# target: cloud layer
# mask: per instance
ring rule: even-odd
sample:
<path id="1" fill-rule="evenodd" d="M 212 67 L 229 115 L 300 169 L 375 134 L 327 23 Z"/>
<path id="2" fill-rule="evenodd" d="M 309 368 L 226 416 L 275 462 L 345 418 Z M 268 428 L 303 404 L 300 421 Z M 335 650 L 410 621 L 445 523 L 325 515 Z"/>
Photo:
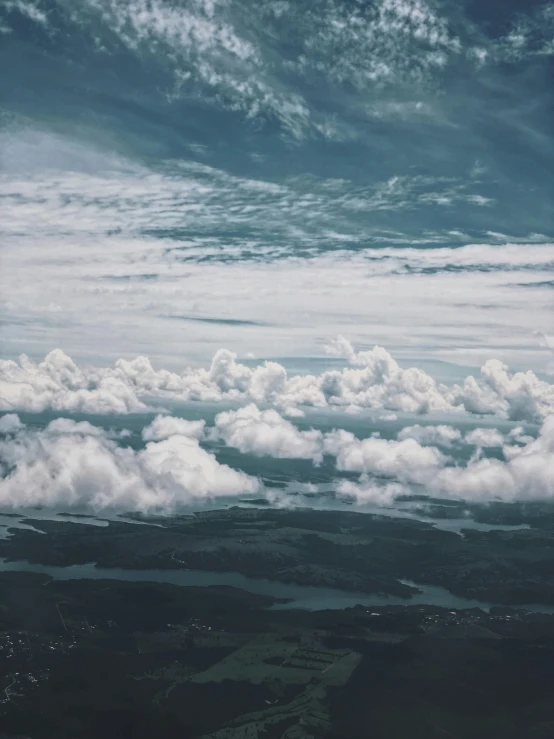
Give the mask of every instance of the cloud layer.
<path id="1" fill-rule="evenodd" d="M 333 173 L 341 158 L 323 173 L 289 171 L 274 173 L 266 163 L 245 172 L 229 171 L 218 157 L 206 155 L 201 162 L 186 158 L 146 163 L 98 145 L 24 126 L 3 128 L 0 118 L 0 175 L 2 262 L 0 301 L 4 354 L 13 358 L 23 350 L 36 357 L 59 345 L 74 358 L 103 362 L 140 353 L 159 358 L 165 366 L 177 367 L 183 351 L 204 363 L 217 346 L 229 346 L 242 354 L 254 349 L 259 356 L 295 356 L 319 353 L 323 337 L 343 332 L 358 341 L 379 343 L 459 363 L 482 364 L 486 351 L 515 367 L 547 368 L 550 358 L 547 345 L 539 351 L 533 331 L 551 331 L 549 282 L 554 266 L 549 222 L 506 224 L 506 211 L 479 166 L 466 162 L 461 173 L 426 173 L 394 163 L 387 171 L 347 176 Z"/>
<path id="2" fill-rule="evenodd" d="M 178 419 L 157 419 L 142 432 L 145 439 L 157 438 L 138 451 L 118 444 L 100 429 L 89 424 L 61 418 L 54 421 L 41 431 L 25 428 L 14 415 L 3 416 L 3 429 L 11 434 L 0 442 L 0 455 L 3 477 L 0 481 L 0 506 L 29 507 L 40 505 L 51 507 L 84 507 L 96 510 L 130 510 L 170 512 L 182 506 L 210 501 L 221 496 L 256 492 L 260 486 L 258 480 L 218 462 L 213 455 L 200 447 L 197 439 L 198 427 Z"/>
<path id="3" fill-rule="evenodd" d="M 251 455 L 285 459 L 307 459 L 318 467 L 324 459 L 333 460 L 335 490 L 338 498 L 348 498 L 359 503 L 392 504 L 396 497 L 413 493 L 479 502 L 554 499 L 554 415 L 547 416 L 536 438 L 524 435 L 518 427 L 503 435 L 495 429 L 475 429 L 464 436 L 451 426 L 407 427 L 399 431 L 396 439 L 359 438 L 347 430 L 301 430 L 273 409 L 261 410 L 252 404 L 234 411 L 224 411 L 215 417 L 214 426 L 161 414 L 141 430 L 145 446 L 138 450 L 126 444 L 125 434 L 115 435 L 85 421 L 57 418 L 42 429 L 26 427 L 14 413 L 0 417 L 0 505 L 26 507 L 35 505 L 85 507 L 97 509 L 172 511 L 184 506 L 231 495 L 265 492 L 261 481 L 217 461 L 213 453 L 201 446 L 215 441 Z M 473 455 L 465 462 L 449 454 L 453 444 L 474 447 Z M 273 491 L 270 497 L 275 504 L 287 504 L 287 494 Z M 500 446 L 501 456 L 484 456 L 483 447 Z M 443 448 L 425 443 L 437 439 Z M 341 473 L 348 473 L 347 479 L 341 479 Z M 360 475 L 357 483 L 351 475 Z"/>
<path id="4" fill-rule="evenodd" d="M 271 361 L 252 367 L 237 362 L 236 354 L 227 350 L 216 351 L 209 369 L 187 369 L 180 374 L 164 370 L 155 370 L 147 358 L 141 357 L 131 361 L 119 359 L 113 367 L 95 368 L 78 366 L 60 350 L 51 351 L 41 363 L 34 363 L 24 356 L 18 361 L 0 360 L 0 409 L 5 410 L 24 410 L 39 411 L 49 408 L 59 411 L 80 411 L 92 413 L 126 413 L 143 410 L 150 398 L 159 401 L 252 401 L 292 412 L 300 406 L 323 408 L 335 407 L 393 411 L 421 414 L 439 412 L 496 415 L 516 421 L 538 422 L 554 411 L 554 385 L 540 379 L 532 371 L 510 373 L 507 367 L 497 360 L 490 360 L 481 368 L 480 377 L 468 376 L 462 384 L 445 385 L 438 383 L 426 372 L 417 368 L 403 369 L 384 348 L 377 346 L 368 351 L 355 352 L 349 342 L 340 336 L 331 347 L 332 352 L 346 357 L 350 365 L 340 370 L 329 370 L 317 375 L 289 375 L 284 366 Z M 271 413 L 259 421 L 269 428 L 272 423 Z M 428 431 L 411 431 L 412 437 L 429 435 Z M 436 443 L 442 432 L 436 429 Z"/>

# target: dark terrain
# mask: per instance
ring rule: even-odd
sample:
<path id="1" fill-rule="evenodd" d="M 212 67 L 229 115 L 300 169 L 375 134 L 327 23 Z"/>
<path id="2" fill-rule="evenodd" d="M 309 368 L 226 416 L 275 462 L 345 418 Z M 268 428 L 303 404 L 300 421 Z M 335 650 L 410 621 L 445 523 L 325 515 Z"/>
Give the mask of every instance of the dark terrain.
<path id="1" fill-rule="evenodd" d="M 554 511 L 545 512 L 531 507 L 527 513 L 501 506 L 476 509 L 475 516 L 493 523 L 531 523 L 528 529 L 477 531 L 468 527 L 461 535 L 415 520 L 341 511 L 281 510 L 250 508 L 234 508 L 166 519 L 149 519 L 163 526 L 141 526 L 115 521 L 107 527 L 96 527 L 61 521 L 31 520 L 26 522 L 49 534 L 44 536 L 28 530 L 14 528 L 11 539 L 0 541 L 0 557 L 49 565 L 65 566 L 93 562 L 104 568 L 116 567 L 138 569 L 187 569 L 241 573 L 245 575 L 301 585 L 322 586 L 357 592 L 385 594 L 409 598 L 414 589 L 399 581 L 410 580 L 419 584 L 440 586 L 458 595 L 486 602 L 510 605 L 535 603 L 554 604 Z M 435 504 L 434 515 L 448 517 L 453 509 Z"/>
<path id="2" fill-rule="evenodd" d="M 39 739 L 146 739 L 152 737 L 230 739 L 368 739 L 552 739 L 554 732 L 554 616 L 503 606 L 460 610 L 413 605 L 358 607 L 341 610 L 270 610 L 276 599 L 225 586 L 187 587 L 158 583 L 111 580 L 55 580 L 42 573 L 0 571 L 0 737 Z M 411 594 L 398 578 L 442 585 L 453 591 L 511 603 L 530 601 L 552 603 L 552 538 L 543 513 L 541 527 L 505 532 L 465 532 L 464 537 L 419 522 L 353 513 L 232 509 L 160 521 L 164 527 L 114 523 L 104 528 L 60 521 L 27 521 L 48 534 L 12 528 L 11 538 L 0 541 L 1 556 L 60 566 L 94 562 L 106 568 L 183 568 L 234 571 L 281 581 L 381 592 Z"/>

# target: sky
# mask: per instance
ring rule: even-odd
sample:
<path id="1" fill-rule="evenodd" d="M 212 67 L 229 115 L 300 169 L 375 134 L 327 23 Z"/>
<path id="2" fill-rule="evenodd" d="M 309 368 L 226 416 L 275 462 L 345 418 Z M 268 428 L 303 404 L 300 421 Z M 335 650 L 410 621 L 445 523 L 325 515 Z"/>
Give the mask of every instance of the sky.
<path id="1" fill-rule="evenodd" d="M 387 503 L 413 490 L 470 500 L 554 497 L 552 412 L 554 400 L 554 3 L 546 1 L 321 0 L 314 2 L 275 0 L 1 0 L 0 10 L 0 79 L 0 413 L 0 503 L 42 501 L 101 507 L 173 508 L 194 499 L 240 494 L 269 495 L 261 466 L 295 459 L 303 485 L 325 470 L 324 481 L 356 501 Z M 65 462 L 68 450 L 87 461 L 90 483 Z M 159 415 L 175 432 L 147 431 Z M 142 429 L 122 422 L 144 413 Z M 178 426 L 185 417 L 203 427 Z"/>

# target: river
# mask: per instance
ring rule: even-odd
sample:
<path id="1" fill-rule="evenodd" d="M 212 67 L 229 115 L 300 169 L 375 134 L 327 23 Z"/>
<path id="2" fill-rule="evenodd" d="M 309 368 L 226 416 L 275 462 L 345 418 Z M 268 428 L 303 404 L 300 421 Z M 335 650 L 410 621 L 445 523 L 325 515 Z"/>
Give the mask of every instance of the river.
<path id="1" fill-rule="evenodd" d="M 408 581 L 403 583 L 419 588 L 421 592 L 409 599 L 373 594 L 356 593 L 323 587 L 309 587 L 250 577 L 234 572 L 213 572 L 194 570 L 173 570 L 151 569 L 138 570 L 118 568 L 99 568 L 93 563 L 64 567 L 35 564 L 24 561 L 7 561 L 0 558 L 0 571 L 38 572 L 59 580 L 96 579 L 167 583 L 173 585 L 189 587 L 226 586 L 238 588 L 249 592 L 287 600 L 287 602 L 275 604 L 272 609 L 296 609 L 311 610 L 342 609 L 355 606 L 432 605 L 455 609 L 480 608 L 487 611 L 496 604 L 470 599 L 455 595 L 443 588 L 418 584 Z M 554 606 L 531 604 L 517 607 L 535 612 L 554 613 Z"/>

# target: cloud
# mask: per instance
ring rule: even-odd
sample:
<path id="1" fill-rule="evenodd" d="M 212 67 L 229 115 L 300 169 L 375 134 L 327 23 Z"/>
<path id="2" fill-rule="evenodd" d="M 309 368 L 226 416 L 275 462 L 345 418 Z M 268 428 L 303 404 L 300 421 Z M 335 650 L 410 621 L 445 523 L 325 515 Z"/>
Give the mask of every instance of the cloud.
<path id="1" fill-rule="evenodd" d="M 538 338 L 540 346 L 544 347 L 554 352 L 554 336 L 541 331 L 536 331 L 535 334 Z"/>
<path id="2" fill-rule="evenodd" d="M 214 456 L 200 447 L 196 438 L 176 433 L 157 442 L 150 442 L 139 451 L 118 444 L 99 428 L 60 417 L 41 431 L 20 426 L 14 438 L 0 441 L 0 457 L 5 475 L 0 481 L 0 503 L 3 507 L 56 506 L 84 507 L 99 511 L 106 509 L 170 512 L 184 505 L 193 504 L 223 496 L 257 492 L 260 488 L 259 480 L 217 462 Z M 161 435 L 162 420 L 153 424 Z M 177 428 L 179 419 L 174 419 L 173 431 Z"/>
<path id="3" fill-rule="evenodd" d="M 151 424 L 145 427 L 142 432 L 142 438 L 146 441 L 160 441 L 175 436 L 183 436 L 194 439 L 200 439 L 204 432 L 205 420 L 193 421 L 189 421 L 185 419 L 168 416 L 158 415 Z"/>
<path id="4" fill-rule="evenodd" d="M 476 428 L 465 435 L 464 439 L 467 444 L 474 445 L 478 447 L 502 447 L 504 443 L 504 435 L 496 429 L 488 428 Z"/>
<path id="5" fill-rule="evenodd" d="M 319 465 L 323 454 L 335 457 L 337 472 L 361 473 L 359 482 L 341 480 L 337 482 L 337 493 L 355 499 L 358 503 L 369 502 L 387 505 L 400 495 L 407 495 L 413 490 L 443 497 L 475 501 L 552 499 L 554 494 L 554 414 L 546 418 L 537 439 L 523 435 L 519 426 L 505 436 L 495 429 L 477 428 L 463 436 L 459 430 L 446 426 L 424 427 L 405 427 L 394 441 L 375 437 L 360 439 L 344 429 L 323 433 L 316 431 L 300 431 L 273 410 L 261 411 L 253 405 L 239 410 L 221 414 L 215 420 L 219 439 L 245 453 L 263 454 L 279 458 L 306 458 Z M 467 463 L 458 464 L 434 446 L 427 446 L 433 439 L 444 446 L 463 442 L 477 446 L 478 450 Z M 481 448 L 493 446 L 502 447 L 504 459 L 483 458 Z M 517 446 L 505 445 L 506 440 L 517 442 Z"/>
<path id="6" fill-rule="evenodd" d="M 349 4 L 332 0 L 324 0 L 316 8 L 294 12 L 293 6 L 287 6 L 292 14 L 289 34 L 298 49 L 297 55 L 287 63 L 290 68 L 308 77 L 315 75 L 328 85 L 344 87 L 351 85 L 356 91 L 370 93 L 380 88 L 410 83 L 415 87 L 422 87 L 460 51 L 460 43 L 451 30 L 447 19 L 439 15 L 431 4 L 418 0 L 384 0 L 371 4 Z"/>
<path id="7" fill-rule="evenodd" d="M 23 425 L 19 418 L 16 414 L 4 414 L 0 419 L 0 433 L 6 435 L 15 433 L 21 429 Z"/>
<path id="8" fill-rule="evenodd" d="M 517 426 L 510 431 L 506 436 L 506 440 L 511 443 L 515 443 L 525 445 L 533 441 L 535 437 L 526 434 L 522 426 Z"/>
<path id="9" fill-rule="evenodd" d="M 554 414 L 545 420 L 538 438 L 521 447 L 505 447 L 504 451 L 507 461 L 488 458 L 479 458 L 471 460 L 466 467 L 448 467 L 438 472 L 430 482 L 429 488 L 432 492 L 458 499 L 473 501 L 485 501 L 500 500 L 508 502 L 531 500 L 552 500 L 554 496 Z"/>
<path id="10" fill-rule="evenodd" d="M 402 429 L 397 436 L 400 441 L 409 438 L 414 439 L 424 445 L 436 445 L 444 447 L 450 447 L 455 443 L 461 441 L 462 435 L 459 429 L 447 425 L 429 426 L 414 425 Z"/>
<path id="11" fill-rule="evenodd" d="M 8 360 L 0 360 L 0 408 L 4 410 L 14 409 L 33 411 L 41 411 L 48 408 L 58 411 L 79 411 L 93 413 L 127 413 L 142 410 L 147 406 L 140 400 L 128 380 L 117 371 L 89 368 L 81 369 L 65 354 L 60 350 L 54 350 L 48 354 L 42 362 L 35 364 L 22 354 L 18 362 Z"/>
<path id="12" fill-rule="evenodd" d="M 455 250 L 444 245 L 452 242 L 452 233 L 391 230 L 388 218 L 391 212 L 434 211 L 437 204 L 462 206 L 484 198 L 473 190 L 481 183 L 457 174 L 449 176 L 406 174 L 399 163 L 396 171 L 361 184 L 354 179 L 319 177 L 311 174 L 286 176 L 276 181 L 263 169 L 255 176 L 240 176 L 204 162 L 173 160 L 159 162 L 155 169 L 112 152 L 38 129 L 11 126 L 0 130 L 0 193 L 5 201 L 0 233 L 13 238 L 29 232 L 30 223 L 50 237 L 65 241 L 69 238 L 87 238 L 91 248 L 102 249 L 102 243 L 94 244 L 94 238 L 104 237 L 123 246 L 124 238 L 138 234 L 151 240 L 161 236 L 171 250 L 150 254 L 150 266 L 170 262 L 176 254 L 188 262 L 203 260 L 225 262 L 248 258 L 257 261 L 294 254 L 298 245 L 325 253 L 340 251 L 352 243 L 379 249 L 379 256 L 414 261 L 414 267 L 462 265 L 471 258 L 475 264 L 547 263 L 547 250 L 516 250 L 506 234 L 506 252 L 489 244 L 467 244 Z M 408 247 L 416 242 L 420 240 L 438 246 L 431 252 Z M 138 257 L 149 244 L 138 241 L 132 245 Z M 99 271 L 107 267 L 87 258 L 84 263 Z M 457 247 L 471 239 L 465 235 L 453 239 Z M 500 235 L 490 232 L 481 236 L 495 243 Z M 386 247 L 392 245 L 409 248 L 397 253 Z M 229 236 L 235 228 L 242 232 L 239 240 Z M 129 259 L 121 260 L 121 269 L 129 271 Z M 534 240 L 519 233 L 519 240 Z M 166 240 L 171 228 L 175 238 Z"/>
<path id="13" fill-rule="evenodd" d="M 463 383 L 449 386 L 438 383 L 426 372 L 415 367 L 403 369 L 384 348 L 377 346 L 367 351 L 356 352 L 346 339 L 340 337 L 331 345 L 331 351 L 346 358 L 350 365 L 341 370 L 327 370 L 318 375 L 289 375 L 284 366 L 270 360 L 253 368 L 239 363 L 235 353 L 222 349 L 216 352 L 208 369 L 187 369 L 180 373 L 154 369 L 146 357 L 117 360 L 114 366 L 101 368 L 79 367 L 60 350 L 51 351 L 41 363 L 34 363 L 24 356 L 18 361 L 0 360 L 0 409 L 40 411 L 49 408 L 60 411 L 79 411 L 95 413 L 128 413 L 145 409 L 147 399 L 162 401 L 194 401 L 217 402 L 224 400 L 253 401 L 258 404 L 270 404 L 290 415 L 299 406 L 357 408 L 425 414 L 436 412 L 490 414 L 518 421 L 538 422 L 554 411 L 554 386 L 540 379 L 531 371 L 510 373 L 507 366 L 496 360 L 489 360 L 481 370 L 481 377 L 468 376 Z"/>
<path id="14" fill-rule="evenodd" d="M 225 171 L 225 163 L 213 156 L 213 166 L 191 161 L 158 161 L 154 168 L 91 145 L 38 130 L 13 126 L 0 130 L 0 195 L 3 205 L 0 234 L 3 245 L 0 302 L 4 354 L 13 358 L 23 350 L 34 358 L 45 355 L 45 347 L 62 347 L 73 359 L 103 362 L 144 353 L 175 369 L 185 350 L 192 360 L 205 362 L 216 347 L 229 346 L 243 355 L 254 349 L 257 356 L 312 356 L 321 349 L 321 338 L 339 331 L 358 341 L 401 347 L 447 360 L 463 352 L 464 360 L 480 366 L 489 355 L 519 368 L 547 366 L 547 356 L 535 351 L 534 330 L 550 330 L 551 298 L 546 289 L 529 298 L 527 285 L 545 281 L 552 269 L 552 241 L 520 225 L 514 234 L 493 231 L 494 222 L 461 232 L 452 224 L 436 218 L 437 199 L 462 207 L 480 181 L 470 177 L 405 174 L 402 164 L 391 164 L 391 172 L 376 173 L 374 180 L 299 174 L 277 177 L 264 166 L 242 175 Z"/>
<path id="15" fill-rule="evenodd" d="M 186 505 L 197 504 L 223 496 L 264 492 L 259 480 L 218 462 L 215 456 L 200 446 L 198 437 L 220 441 L 244 453 L 283 459 L 309 459 L 317 466 L 325 455 L 335 458 L 336 472 L 359 473 L 359 481 L 337 479 L 336 493 L 360 503 L 391 504 L 397 496 L 414 493 L 470 501 L 550 500 L 554 498 L 554 414 L 545 419 L 537 439 L 525 436 L 518 427 L 504 437 L 503 459 L 483 457 L 481 448 L 503 440 L 500 434 L 493 440 L 493 429 L 477 429 L 466 435 L 465 441 L 480 447 L 468 462 L 457 463 L 435 446 L 427 446 L 400 432 L 398 440 L 375 437 L 360 439 L 342 428 L 325 433 L 315 430 L 301 431 L 272 409 L 263 410 L 252 405 L 218 414 L 214 426 L 206 430 L 203 423 L 160 415 L 142 431 L 146 445 L 138 450 L 125 445 L 125 440 L 85 421 L 58 418 L 42 429 L 26 427 L 14 413 L 0 418 L 0 506 L 26 507 L 37 505 L 108 509 L 170 512 Z M 272 504 L 289 505 L 287 495 Z"/>
<path id="16" fill-rule="evenodd" d="M 505 364 L 492 358 L 481 369 L 481 382 L 471 376 L 467 377 L 462 386 L 453 386 L 450 396 L 454 405 L 462 405 L 469 413 L 484 414 L 498 414 L 515 421 L 535 421 L 544 418 L 554 411 L 554 385 L 539 379 L 532 371 L 511 373 Z"/>
<path id="17" fill-rule="evenodd" d="M 371 503 L 382 506 L 388 506 L 393 504 L 396 498 L 409 494 L 409 488 L 398 483 L 390 483 L 382 484 L 363 476 L 359 484 L 348 480 L 342 480 L 337 485 L 337 494 L 341 497 L 353 500 L 358 504 L 364 504 Z"/>
<path id="18" fill-rule="evenodd" d="M 371 438 L 361 440 L 345 430 L 336 430 L 325 435 L 324 442 L 325 453 L 335 456 L 338 471 L 358 472 L 379 477 L 393 478 L 405 483 L 422 484 L 428 481 L 446 462 L 446 458 L 437 448 L 423 446 L 414 439 L 410 438 L 400 441 Z"/>
<path id="19" fill-rule="evenodd" d="M 454 464 L 434 447 L 422 447 L 413 439 L 397 442 L 378 439 L 357 440 L 345 431 L 336 432 L 337 445 L 333 450 L 337 455 L 337 469 L 362 472 L 359 483 L 340 481 L 337 485 L 337 491 L 353 498 L 359 503 L 370 502 L 387 505 L 398 495 L 408 495 L 415 491 L 409 486 L 417 484 L 416 492 L 441 497 L 474 502 L 544 500 L 554 500 L 554 414 L 545 419 L 539 435 L 536 439 L 519 436 L 519 428 L 510 437 L 519 441 L 524 446 L 503 446 L 504 459 L 484 458 L 479 450 L 466 464 Z M 473 443 L 481 446 L 502 444 L 503 436 L 493 429 L 477 429 L 468 435 Z M 395 481 L 392 486 L 385 485 L 375 477 L 392 477 Z M 410 443 L 414 446 L 402 449 L 400 445 Z"/>
<path id="20" fill-rule="evenodd" d="M 322 433 L 315 430 L 301 431 L 274 410 L 261 410 L 256 406 L 251 404 L 236 411 L 229 411 L 218 414 L 215 419 L 214 437 L 224 441 L 227 445 L 238 449 L 243 453 L 250 453 L 260 456 L 266 455 L 277 458 L 302 459 L 310 459 L 316 463 L 321 462 L 323 454 Z"/>
<path id="21" fill-rule="evenodd" d="M 271 61 L 253 34 L 247 32 L 249 17 L 244 17 L 240 5 L 218 0 L 191 0 L 185 6 L 165 0 L 84 0 L 66 20 L 77 24 L 80 34 L 89 32 L 97 54 L 116 54 L 121 46 L 144 62 L 153 62 L 169 74 L 165 89 L 165 102 L 170 103 L 183 98 L 193 98 L 244 114 L 249 119 L 276 118 L 287 132 L 297 138 L 303 137 L 313 124 L 305 101 L 299 93 L 281 84 L 273 77 Z"/>
<path id="22" fill-rule="evenodd" d="M 41 26 L 45 29 L 49 27 L 48 16 L 46 12 L 40 7 L 41 4 L 39 0 L 5 0 L 4 5 L 7 12 L 12 13 L 17 12 L 29 20 Z"/>
<path id="23" fill-rule="evenodd" d="M 105 433 L 103 429 L 86 421 L 81 421 L 77 422 L 71 419 L 60 417 L 50 422 L 48 426 L 49 432 L 53 435 L 58 434 L 63 435 L 72 434 L 84 436 L 93 436 L 100 437 L 104 435 Z"/>

